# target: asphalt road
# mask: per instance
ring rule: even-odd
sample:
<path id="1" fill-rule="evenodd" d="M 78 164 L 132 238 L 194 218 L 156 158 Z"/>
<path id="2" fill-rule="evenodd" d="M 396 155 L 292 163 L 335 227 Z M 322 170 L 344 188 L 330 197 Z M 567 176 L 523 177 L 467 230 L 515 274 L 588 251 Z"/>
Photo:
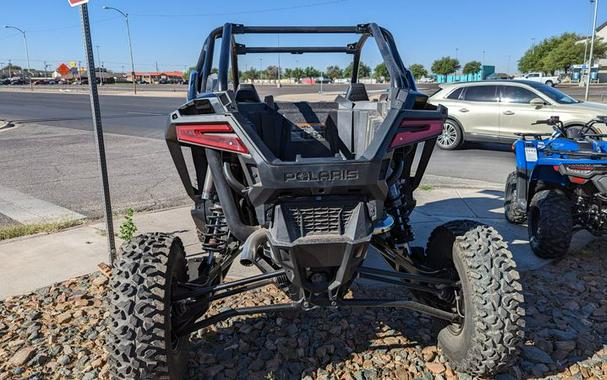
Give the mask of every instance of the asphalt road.
<path id="1" fill-rule="evenodd" d="M 0 119 L 18 121 L 18 127 L 0 132 L 0 187 L 14 189 L 21 194 L 59 206 L 90 217 L 101 217 L 98 171 L 93 141 L 89 99 L 85 94 L 0 92 Z M 180 98 L 168 97 L 138 97 L 122 96 L 100 96 L 104 129 L 108 135 L 106 139 L 113 204 L 118 211 L 130 206 L 140 210 L 160 208 L 185 204 L 188 200 L 174 169 L 163 139 L 167 115 L 184 101 Z M 470 145 L 464 150 L 451 152 L 436 150 L 431 159 L 427 173 L 433 175 L 502 183 L 513 166 L 513 158 L 508 145 Z M 0 210 L 0 226 L 12 223 Z"/>

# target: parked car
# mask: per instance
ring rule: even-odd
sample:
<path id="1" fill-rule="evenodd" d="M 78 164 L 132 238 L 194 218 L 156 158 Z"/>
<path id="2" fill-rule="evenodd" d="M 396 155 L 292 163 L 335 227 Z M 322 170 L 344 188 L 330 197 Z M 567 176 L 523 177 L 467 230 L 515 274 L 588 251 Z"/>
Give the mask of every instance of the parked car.
<path id="1" fill-rule="evenodd" d="M 440 104 L 449 108 L 449 116 L 445 123 L 443 133 L 437 140 L 437 144 L 440 148 L 450 150 L 460 147 L 466 141 L 482 141 L 511 143 L 517 139 L 516 133 L 551 133 L 551 127 L 544 125 L 531 125 L 536 121 L 558 114 L 566 127 L 574 127 L 569 130 L 581 129 L 588 121 L 598 116 L 607 115 L 607 104 L 578 101 L 559 90 L 547 85 L 531 81 L 511 80 L 508 81 L 489 81 L 448 84 L 443 84 L 438 92 L 431 96 L 430 102 L 436 105 Z"/>
<path id="2" fill-rule="evenodd" d="M 332 83 L 332 82 L 331 78 L 321 77 L 315 79 L 315 83 L 318 84 L 322 83 L 323 84 L 328 84 Z"/>
<path id="3" fill-rule="evenodd" d="M 487 76 L 486 80 L 507 80 L 512 79 L 512 77 L 505 73 L 494 73 Z"/>
<path id="4" fill-rule="evenodd" d="M 540 72 L 531 72 L 522 76 L 513 78 L 519 80 L 525 80 L 537 82 L 545 84 L 551 86 L 553 86 L 561 82 L 560 76 L 547 76 Z"/>
<path id="5" fill-rule="evenodd" d="M 28 83 L 24 80 L 19 78 L 15 79 L 11 79 L 10 84 L 11 85 L 24 85 Z"/>

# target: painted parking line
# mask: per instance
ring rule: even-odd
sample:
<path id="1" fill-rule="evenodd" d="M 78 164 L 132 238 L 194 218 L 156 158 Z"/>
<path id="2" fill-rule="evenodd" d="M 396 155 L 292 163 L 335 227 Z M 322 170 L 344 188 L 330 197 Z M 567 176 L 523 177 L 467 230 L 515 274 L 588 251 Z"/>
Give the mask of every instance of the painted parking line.
<path id="1" fill-rule="evenodd" d="M 0 185 L 0 213 L 22 224 L 31 224 L 49 222 L 78 220 L 85 218 L 85 216 L 73 211 L 54 204 L 31 196 L 10 188 L 6 187 Z"/>

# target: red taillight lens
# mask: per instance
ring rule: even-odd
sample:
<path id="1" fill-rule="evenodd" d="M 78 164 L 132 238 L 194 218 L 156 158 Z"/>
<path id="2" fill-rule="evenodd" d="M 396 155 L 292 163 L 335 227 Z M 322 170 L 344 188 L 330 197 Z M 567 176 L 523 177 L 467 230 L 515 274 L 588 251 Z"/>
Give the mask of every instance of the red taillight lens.
<path id="1" fill-rule="evenodd" d="M 406 120 L 401 123 L 400 128 L 394 138 L 390 145 L 390 148 L 396 148 L 432 138 L 437 137 L 442 133 L 443 127 L 443 120 Z"/>
<path id="2" fill-rule="evenodd" d="M 571 182 L 575 184 L 579 184 L 582 185 L 586 183 L 588 180 L 583 178 L 571 176 L 569 176 L 570 183 Z"/>
<path id="3" fill-rule="evenodd" d="M 191 144 L 223 150 L 239 153 L 248 154 L 248 150 L 241 140 L 233 131 L 232 127 L 228 124 L 182 124 L 176 126 L 176 132 L 178 141 Z"/>

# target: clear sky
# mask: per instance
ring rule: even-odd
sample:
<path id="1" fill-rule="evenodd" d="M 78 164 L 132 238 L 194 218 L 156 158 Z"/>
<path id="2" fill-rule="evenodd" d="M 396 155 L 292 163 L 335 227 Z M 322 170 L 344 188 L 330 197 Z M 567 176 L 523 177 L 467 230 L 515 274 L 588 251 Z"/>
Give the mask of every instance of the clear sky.
<path id="1" fill-rule="evenodd" d="M 89 4 L 94 44 L 99 46 L 100 57 L 106 67 L 116 70 L 128 69 L 129 59 L 125 25 L 121 15 L 102 9 L 103 5 L 114 6 L 130 14 L 136 71 L 155 71 L 156 61 L 161 71 L 180 70 L 195 63 L 203 41 L 210 30 L 227 22 L 261 25 L 350 25 L 368 22 L 376 22 L 392 31 L 405 64 L 420 63 L 429 68 L 433 60 L 446 55 L 456 56 L 462 64 L 473 59 L 482 60 L 484 50 L 484 63 L 496 65 L 498 71 L 515 71 L 517 61 L 534 40 L 538 42 L 547 37 L 564 32 L 590 33 L 593 7 L 588 0 L 459 0 L 287 0 L 233 0 L 91 0 Z M 0 26 L 8 24 L 17 26 L 27 31 L 32 67 L 43 68 L 45 60 L 53 68 L 62 62 L 84 60 L 78 9 L 69 7 L 67 0 L 2 0 L 0 6 Z M 0 64 L 6 64 L 10 58 L 13 63 L 25 66 L 25 55 L 22 36 L 14 30 L 0 28 Z M 347 65 L 349 61 L 345 55 L 311 55 L 295 56 L 282 54 L 281 67 L 313 65 L 322 70 L 329 64 Z M 248 56 L 241 60 L 241 68 L 277 64 L 278 56 L 264 55 L 261 62 L 258 56 Z M 330 45 L 354 42 L 356 37 L 340 36 L 334 38 L 316 36 L 307 42 Z M 277 37 L 261 36 L 244 41 L 252 45 L 277 44 Z M 380 62 L 376 49 L 370 49 L 363 61 L 373 66 Z M 598 24 L 607 19 L 607 1 L 601 1 Z M 290 36 L 280 36 L 281 45 L 305 43 Z"/>

